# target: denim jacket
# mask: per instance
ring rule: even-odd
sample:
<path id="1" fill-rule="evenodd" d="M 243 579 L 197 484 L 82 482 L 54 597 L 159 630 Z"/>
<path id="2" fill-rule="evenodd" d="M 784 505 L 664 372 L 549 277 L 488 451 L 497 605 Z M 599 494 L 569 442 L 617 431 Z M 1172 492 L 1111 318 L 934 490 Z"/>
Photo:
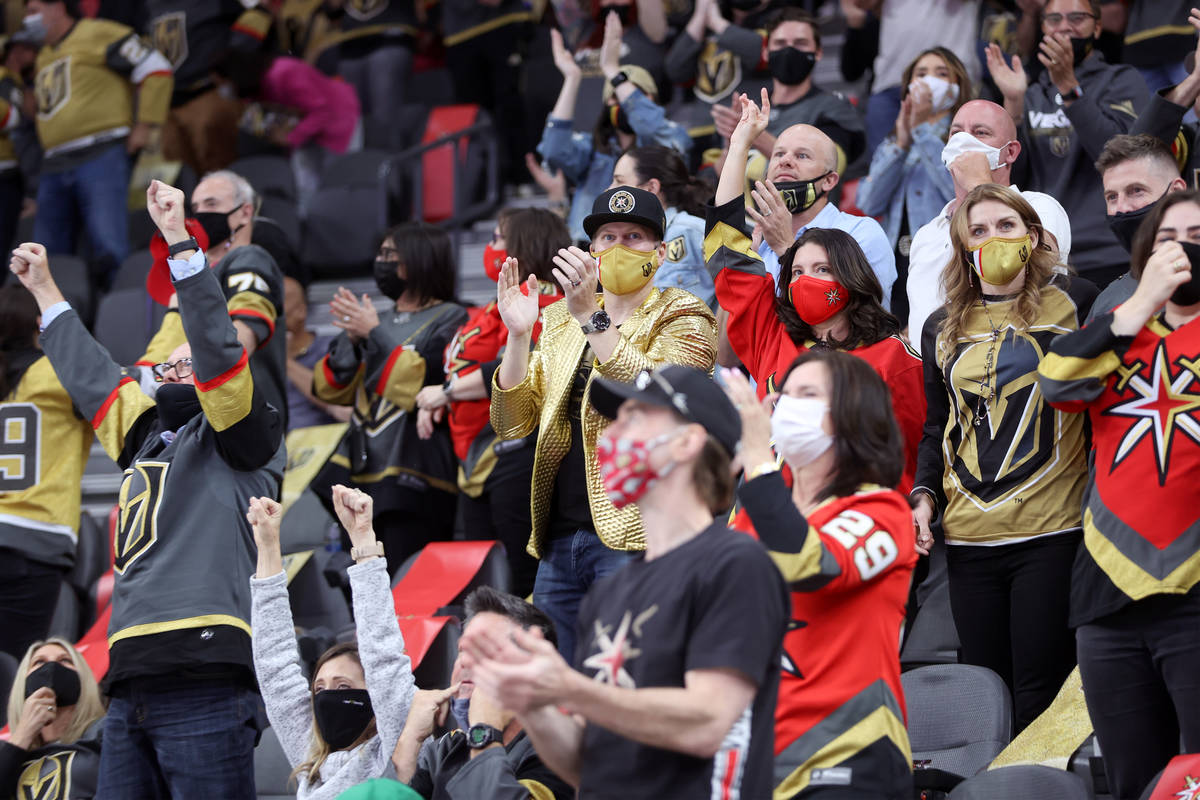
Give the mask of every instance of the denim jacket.
<path id="1" fill-rule="evenodd" d="M 714 282 L 706 267 L 703 248 L 705 220 L 672 207 L 665 210 L 667 224 L 664 239 L 667 244 L 667 253 L 654 276 L 654 283 L 661 291 L 671 286 L 687 291 L 701 299 L 715 311 L 716 302 Z"/>
<path id="2" fill-rule="evenodd" d="M 867 215 L 882 216 L 883 227 L 891 245 L 896 246 L 902 223 L 902 214 L 907 210 L 909 234 L 914 234 L 922 226 L 937 216 L 945 205 L 954 197 L 953 181 L 948 169 L 942 163 L 941 156 L 951 119 L 948 115 L 939 121 L 924 123 L 914 128 L 912 146 L 906 152 L 897 145 L 894 136 L 890 136 L 876 149 L 871 162 L 868 175 L 860 182 L 854 203 Z"/>
<path id="3" fill-rule="evenodd" d="M 607 151 L 596 151 L 591 133 L 573 132 L 572 121 L 550 116 L 537 151 L 552 169 L 560 169 L 575 189 L 567 222 L 571 237 L 579 242 L 588 240 L 582 225 L 584 217 L 590 214 L 595 198 L 610 186 L 619 154 L 615 139 L 611 140 Z M 666 117 L 665 110 L 651 100 L 638 88 L 621 105 L 636 133 L 636 146 L 659 145 L 672 147 L 686 156 L 692 141 L 684 128 Z"/>

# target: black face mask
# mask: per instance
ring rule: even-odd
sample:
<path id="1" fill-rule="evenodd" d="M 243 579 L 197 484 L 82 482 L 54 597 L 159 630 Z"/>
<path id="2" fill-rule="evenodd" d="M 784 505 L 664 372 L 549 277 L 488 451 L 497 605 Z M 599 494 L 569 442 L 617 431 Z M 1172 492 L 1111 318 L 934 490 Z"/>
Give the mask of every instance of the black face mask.
<path id="1" fill-rule="evenodd" d="M 36 669 L 27 676 L 25 687 L 25 693 L 26 699 L 40 688 L 47 687 L 51 688 L 55 695 L 55 702 L 58 707 L 72 706 L 77 703 L 81 692 L 81 683 L 77 672 L 57 662 L 47 662 Z"/>
<path id="2" fill-rule="evenodd" d="M 1070 37 L 1073 54 L 1073 66 L 1078 67 L 1083 61 L 1093 50 L 1095 41 L 1094 37 Z"/>
<path id="3" fill-rule="evenodd" d="M 378 287 L 383 295 L 394 301 L 398 299 L 405 291 L 407 287 L 407 280 L 398 276 L 397 271 L 400 262 L 376 260 L 373 268 L 374 278 Z"/>
<path id="4" fill-rule="evenodd" d="M 627 134 L 632 135 L 636 133 L 630 122 L 628 117 L 619 104 L 607 107 L 607 117 L 612 126 L 618 130 Z"/>
<path id="5" fill-rule="evenodd" d="M 315 723 L 324 741 L 334 750 L 343 750 L 353 744 L 363 733 L 374 717 L 374 713 L 368 691 L 359 689 L 323 690 L 315 694 L 313 702 Z"/>
<path id="6" fill-rule="evenodd" d="M 230 229 L 228 216 L 239 209 L 235 208 L 228 212 L 219 212 L 207 211 L 197 212 L 192 215 L 202 227 L 208 237 L 210 248 L 214 249 L 230 240 L 243 226 L 239 225 L 236 229 Z"/>
<path id="7" fill-rule="evenodd" d="M 803 82 L 810 74 L 815 66 L 816 56 L 814 52 L 802 51 L 793 47 L 786 47 L 769 53 L 768 62 L 769 71 L 773 78 L 785 85 L 797 85 Z"/>
<path id="8" fill-rule="evenodd" d="M 1200 245 L 1185 241 L 1178 242 L 1182 247 L 1189 260 L 1191 276 L 1190 280 L 1176 288 L 1170 298 L 1171 303 L 1181 306 L 1189 306 L 1200 303 Z"/>
<path id="9" fill-rule="evenodd" d="M 1110 228 L 1127 252 L 1131 252 L 1133 240 L 1142 222 L 1153 209 L 1157 202 L 1155 201 L 1142 208 L 1127 212 L 1120 212 L 1116 214 L 1106 215 L 1106 220 Z"/>
<path id="10" fill-rule="evenodd" d="M 812 207 L 815 203 L 825 192 L 817 187 L 817 183 L 823 180 L 829 173 L 827 172 L 813 179 L 804 181 L 774 181 L 775 188 L 779 190 L 790 213 L 794 214 L 801 213 Z"/>
<path id="11" fill-rule="evenodd" d="M 180 383 L 165 383 L 159 386 L 155 394 L 155 401 L 159 420 L 166 430 L 177 431 L 198 414 L 203 413 L 194 385 Z"/>

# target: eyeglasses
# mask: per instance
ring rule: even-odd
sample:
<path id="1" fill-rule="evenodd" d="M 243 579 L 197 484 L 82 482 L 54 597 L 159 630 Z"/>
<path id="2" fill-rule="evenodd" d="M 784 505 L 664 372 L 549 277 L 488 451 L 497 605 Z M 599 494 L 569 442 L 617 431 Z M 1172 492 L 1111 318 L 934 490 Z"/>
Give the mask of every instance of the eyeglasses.
<path id="1" fill-rule="evenodd" d="M 635 384 L 640 391 L 647 388 L 651 382 L 657 385 L 667 396 L 677 411 L 685 417 L 691 418 L 686 395 L 677 391 L 665 378 L 653 371 L 644 371 L 638 375 Z"/>
<path id="2" fill-rule="evenodd" d="M 379 248 L 377 259 L 384 261 L 398 261 L 400 258 L 400 252 L 398 249 L 391 247 L 384 246 Z"/>
<path id="3" fill-rule="evenodd" d="M 1071 12 L 1066 14 L 1058 13 L 1053 13 L 1045 15 L 1043 19 L 1044 24 L 1051 27 L 1055 27 L 1061 24 L 1065 18 L 1071 27 L 1078 27 L 1084 24 L 1089 20 L 1099 19 L 1095 15 L 1085 12 Z"/>
<path id="4" fill-rule="evenodd" d="M 154 365 L 152 370 L 156 378 L 160 381 L 164 381 L 167 372 L 173 370 L 177 378 L 181 380 L 193 375 L 192 358 L 182 358 L 174 362 L 165 362 Z"/>

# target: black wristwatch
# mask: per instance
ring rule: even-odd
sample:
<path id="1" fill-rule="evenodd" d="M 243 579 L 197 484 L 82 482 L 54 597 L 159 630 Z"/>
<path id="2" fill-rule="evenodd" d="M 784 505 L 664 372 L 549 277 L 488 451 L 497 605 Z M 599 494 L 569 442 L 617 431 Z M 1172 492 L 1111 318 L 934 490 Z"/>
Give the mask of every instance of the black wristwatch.
<path id="1" fill-rule="evenodd" d="M 467 732 L 467 743 L 469 748 L 474 749 L 481 749 L 493 743 L 502 741 L 502 731 L 494 726 L 483 724 L 473 724 Z"/>
<path id="2" fill-rule="evenodd" d="M 617 72 L 609 81 L 614 90 L 620 85 L 629 79 L 625 71 L 622 70 Z"/>
<path id="3" fill-rule="evenodd" d="M 581 324 L 581 329 L 585 335 L 604 331 L 610 328 L 611 324 L 611 317 L 602 309 L 593 314 L 588 323 Z"/>
<path id="4" fill-rule="evenodd" d="M 190 250 L 200 250 L 199 244 L 195 237 L 190 237 L 168 247 L 168 256 L 174 258 L 178 253 Z"/>

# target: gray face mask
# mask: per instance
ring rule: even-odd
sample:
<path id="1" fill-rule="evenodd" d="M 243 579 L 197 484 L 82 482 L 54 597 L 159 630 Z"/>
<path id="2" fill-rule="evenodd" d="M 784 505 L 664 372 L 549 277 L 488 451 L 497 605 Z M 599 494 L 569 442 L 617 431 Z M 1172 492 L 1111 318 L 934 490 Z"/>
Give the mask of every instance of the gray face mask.
<path id="1" fill-rule="evenodd" d="M 47 30 L 42 13 L 35 13 L 24 17 L 22 21 L 22 29 L 25 31 L 40 44 L 46 40 Z"/>
<path id="2" fill-rule="evenodd" d="M 470 728 L 469 713 L 470 698 L 452 698 L 450 702 L 450 707 L 451 713 L 460 729 L 466 731 Z"/>

